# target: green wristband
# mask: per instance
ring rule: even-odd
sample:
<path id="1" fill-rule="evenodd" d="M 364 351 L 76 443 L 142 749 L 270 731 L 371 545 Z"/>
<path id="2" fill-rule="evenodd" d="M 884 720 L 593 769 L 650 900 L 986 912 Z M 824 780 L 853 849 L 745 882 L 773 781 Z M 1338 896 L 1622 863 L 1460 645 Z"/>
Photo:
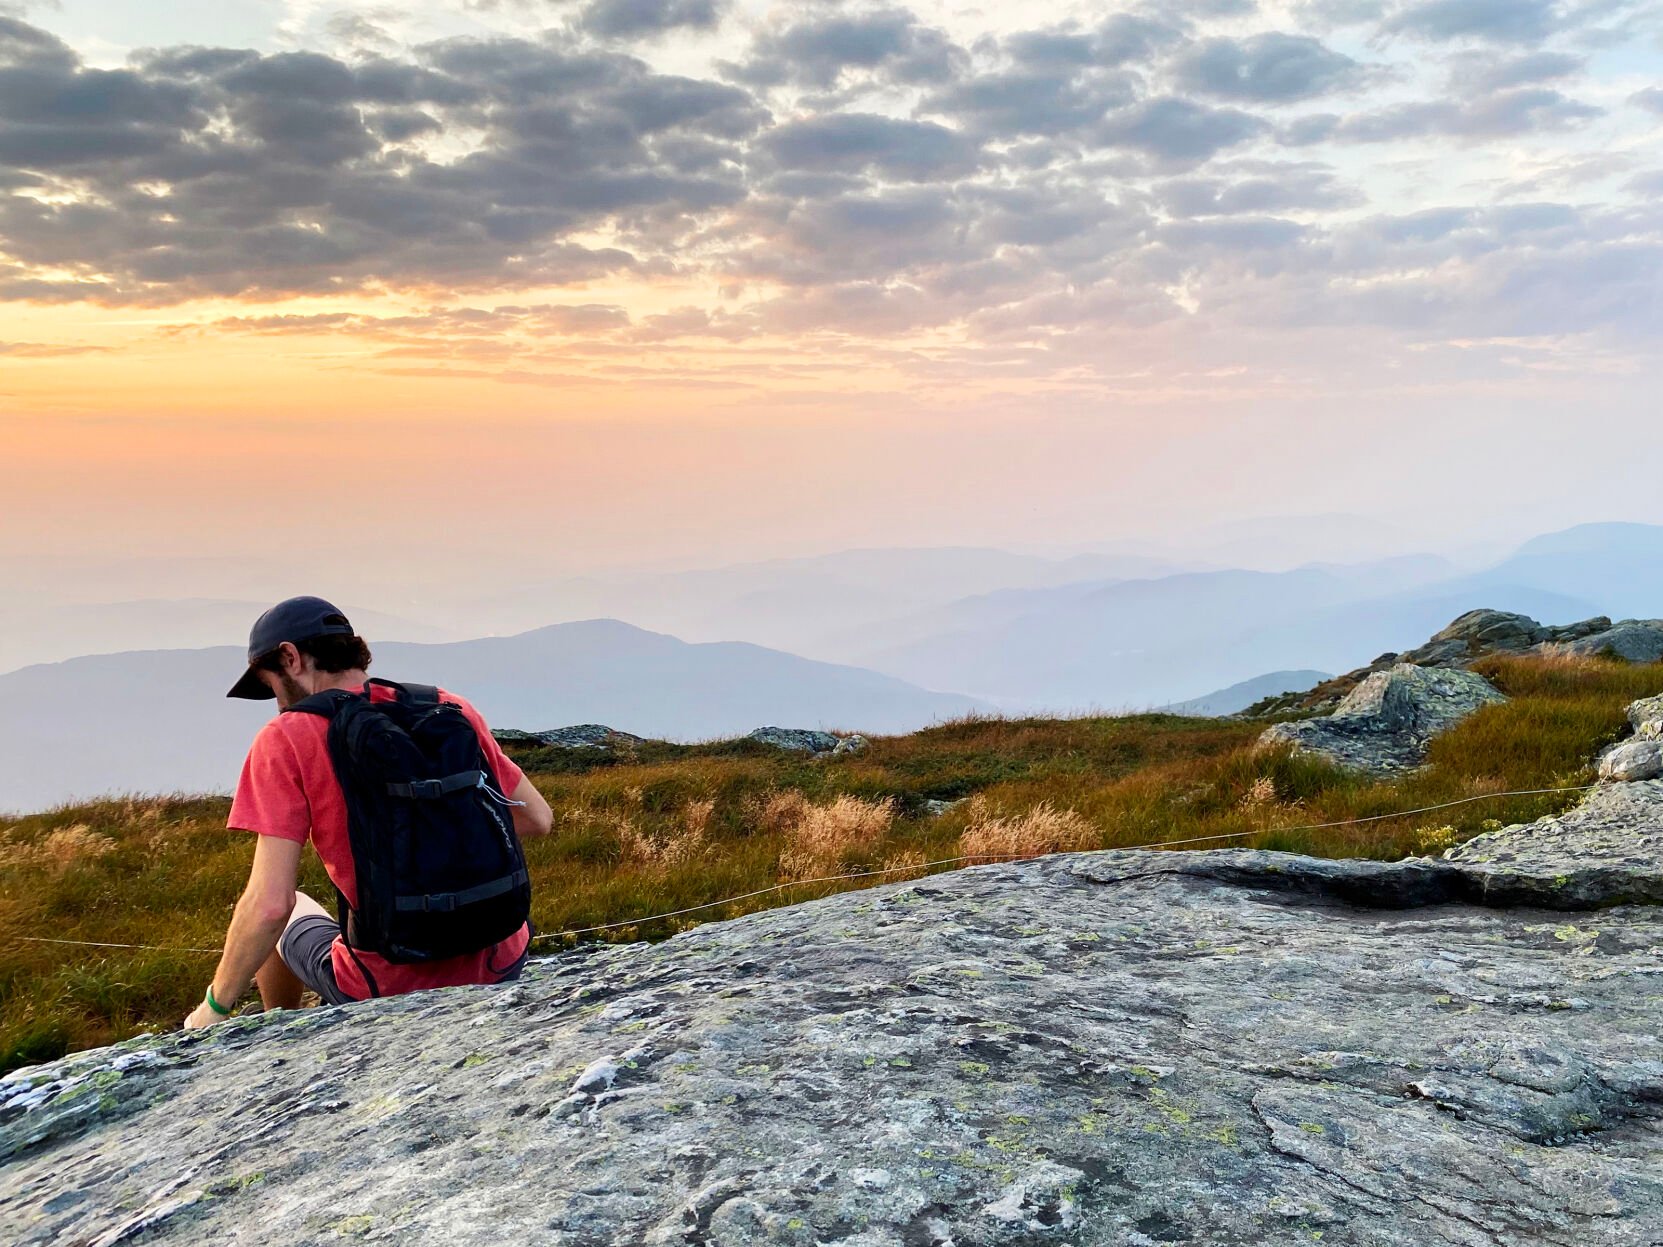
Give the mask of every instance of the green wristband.
<path id="1" fill-rule="evenodd" d="M 223 1017 L 230 1017 L 233 1010 L 221 1006 L 214 997 L 211 981 L 206 990 L 205 1001 L 213 1011 Z"/>

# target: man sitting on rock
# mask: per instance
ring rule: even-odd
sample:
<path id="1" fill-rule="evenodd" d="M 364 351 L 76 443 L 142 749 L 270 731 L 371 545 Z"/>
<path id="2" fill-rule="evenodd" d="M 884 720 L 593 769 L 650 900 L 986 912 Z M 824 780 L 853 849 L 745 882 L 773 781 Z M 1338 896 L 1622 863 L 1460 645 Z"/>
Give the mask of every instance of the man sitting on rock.
<path id="1" fill-rule="evenodd" d="M 201 1003 L 185 1021 L 187 1028 L 204 1027 L 228 1016 L 253 979 L 266 1009 L 297 1007 L 308 988 L 330 1005 L 433 987 L 500 982 L 517 977 L 526 957 L 531 929 L 520 917 L 530 892 L 516 838 L 547 833 L 553 821 L 547 802 L 515 763 L 502 752 L 481 716 L 465 699 L 442 690 L 367 681 L 371 652 L 341 612 L 319 597 L 297 597 L 280 603 L 258 618 L 250 635 L 247 669 L 227 696 L 276 700 L 281 712 L 258 733 L 244 763 L 227 826 L 257 833 L 251 875 L 232 916 L 221 961 Z M 392 961 L 368 945 L 356 920 L 348 943 L 337 920 L 296 886 L 301 850 L 311 840 L 352 921 L 359 916 L 360 900 L 347 797 L 330 752 L 331 706 L 403 701 L 406 694 L 429 697 L 423 706 L 456 705 L 471 726 L 488 769 L 467 772 L 465 785 L 433 780 L 372 786 L 405 790 L 405 798 L 451 795 L 476 802 L 479 807 L 410 800 L 422 813 L 456 811 L 497 820 L 493 848 L 511 853 L 518 866 L 495 891 L 516 891 L 522 910 L 496 909 L 520 925 L 504 938 L 449 956 L 433 957 L 431 947 Z M 417 898 L 469 909 L 481 908 L 469 891 Z M 469 752 L 465 728 L 452 722 Z M 401 898 L 385 912 L 409 908 Z M 500 811 L 511 813 L 513 836 Z M 515 896 L 496 896 L 495 901 L 513 904 Z"/>

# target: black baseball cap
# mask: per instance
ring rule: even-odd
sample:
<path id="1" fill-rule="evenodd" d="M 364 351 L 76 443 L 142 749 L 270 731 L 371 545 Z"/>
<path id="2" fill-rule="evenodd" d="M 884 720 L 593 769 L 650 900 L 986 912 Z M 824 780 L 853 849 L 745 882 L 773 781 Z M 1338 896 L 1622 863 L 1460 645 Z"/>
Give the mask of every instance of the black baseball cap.
<path id="1" fill-rule="evenodd" d="M 256 700 L 274 699 L 275 695 L 258 677 L 255 664 L 285 642 L 295 643 L 325 635 L 354 635 L 354 628 L 343 613 L 326 600 L 313 596 L 298 596 L 284 600 L 266 611 L 255 622 L 250 633 L 248 648 L 248 669 L 229 691 L 226 697 Z"/>

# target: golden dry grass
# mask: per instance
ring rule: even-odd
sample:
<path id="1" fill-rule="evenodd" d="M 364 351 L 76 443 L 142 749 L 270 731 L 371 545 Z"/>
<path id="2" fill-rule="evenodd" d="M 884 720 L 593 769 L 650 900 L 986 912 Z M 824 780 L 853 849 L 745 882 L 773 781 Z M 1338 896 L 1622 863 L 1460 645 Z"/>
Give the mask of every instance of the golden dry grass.
<path id="1" fill-rule="evenodd" d="M 784 879 L 804 879 L 828 874 L 861 864 L 892 828 L 895 818 L 895 803 L 892 799 L 868 800 L 845 793 L 822 805 L 804 803 L 789 826 L 783 828 L 783 845 L 780 856 L 780 874 Z"/>
<path id="2" fill-rule="evenodd" d="M 968 822 L 958 841 L 958 852 L 972 864 L 992 861 L 1034 857 L 1056 852 L 1079 851 L 1100 847 L 1100 830 L 1071 809 L 1057 809 L 1046 799 L 1014 813 L 1001 816 L 993 813 L 985 796 L 978 795 L 969 802 Z"/>

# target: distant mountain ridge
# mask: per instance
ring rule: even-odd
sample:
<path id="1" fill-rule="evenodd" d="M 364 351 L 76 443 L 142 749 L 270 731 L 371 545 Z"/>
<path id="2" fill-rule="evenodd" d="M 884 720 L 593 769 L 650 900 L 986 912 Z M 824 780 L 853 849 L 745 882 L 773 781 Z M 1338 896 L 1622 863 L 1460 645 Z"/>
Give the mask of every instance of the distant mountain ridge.
<path id="1" fill-rule="evenodd" d="M 37 604 L 20 599 L 0 604 L 0 674 L 27 666 L 103 653 L 151 649 L 208 647 L 246 636 L 251 624 L 271 602 L 209 598 L 172 598 L 77 604 Z M 436 642 L 463 639 L 447 629 L 359 606 L 343 598 L 338 602 L 365 636 L 389 640 Z"/>
<path id="2" fill-rule="evenodd" d="M 1332 678 L 1329 673 L 1312 670 L 1273 672 L 1241 682 L 1205 695 L 1162 707 L 1165 711 L 1176 714 L 1203 717 L 1222 717 L 1236 714 L 1268 698 L 1303 693 Z"/>
<path id="3" fill-rule="evenodd" d="M 578 722 L 604 722 L 638 734 L 673 740 L 737 736 L 764 724 L 902 732 L 985 707 L 969 697 L 926 691 L 882 674 L 819 662 L 745 643 L 689 644 L 611 619 L 540 628 L 517 636 L 440 644 L 376 643 L 372 675 L 441 685 L 469 698 L 495 728 L 543 728 Z M 226 791 L 233 787 L 249 742 L 276 704 L 228 700 L 225 693 L 246 661 L 242 647 L 219 647 L 89 656 L 0 675 L 0 810 L 23 811 L 77 798 L 117 792 Z"/>

